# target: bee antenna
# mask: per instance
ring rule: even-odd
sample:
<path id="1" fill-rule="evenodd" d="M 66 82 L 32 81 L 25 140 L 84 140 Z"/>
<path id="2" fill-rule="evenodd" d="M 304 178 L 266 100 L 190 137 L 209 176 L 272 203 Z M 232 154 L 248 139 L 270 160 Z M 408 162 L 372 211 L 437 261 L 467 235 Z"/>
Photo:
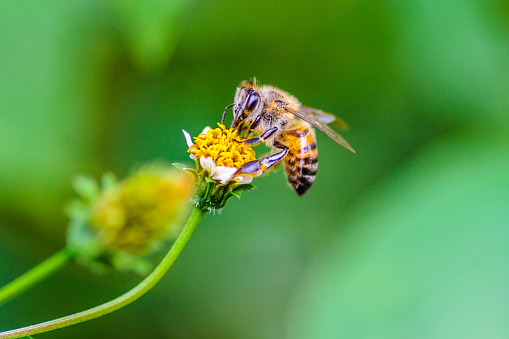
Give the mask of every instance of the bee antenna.
<path id="1" fill-rule="evenodd" d="M 227 110 L 236 104 L 233 103 L 229 105 L 225 108 L 225 109 L 222 116 L 221 124 L 225 125 L 224 124 L 224 122 Z"/>

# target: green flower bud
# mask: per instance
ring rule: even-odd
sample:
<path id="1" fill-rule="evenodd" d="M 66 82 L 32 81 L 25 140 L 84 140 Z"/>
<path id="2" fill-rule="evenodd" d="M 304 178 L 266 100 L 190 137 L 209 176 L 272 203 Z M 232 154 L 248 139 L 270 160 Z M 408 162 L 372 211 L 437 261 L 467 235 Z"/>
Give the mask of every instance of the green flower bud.
<path id="1" fill-rule="evenodd" d="M 118 181 L 110 174 L 103 177 L 101 188 L 93 179 L 86 177 L 78 177 L 74 184 L 76 190 L 82 199 L 73 201 L 67 210 L 71 218 L 68 234 L 68 247 L 75 252 L 78 261 L 94 268 L 102 268 L 106 266 L 112 266 L 119 270 L 131 270 L 142 274 L 151 268 L 147 256 L 159 250 L 165 241 L 176 237 L 182 228 L 183 219 L 188 215 L 190 205 L 189 200 L 194 189 L 193 177 L 187 173 L 181 172 L 167 165 L 154 164 L 143 167 L 124 180 Z"/>

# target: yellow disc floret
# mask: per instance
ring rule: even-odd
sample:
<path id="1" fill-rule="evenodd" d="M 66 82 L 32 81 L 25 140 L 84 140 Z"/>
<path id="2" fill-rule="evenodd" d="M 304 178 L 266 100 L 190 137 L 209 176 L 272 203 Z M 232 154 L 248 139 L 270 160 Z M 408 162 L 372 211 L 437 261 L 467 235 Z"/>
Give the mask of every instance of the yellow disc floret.
<path id="1" fill-rule="evenodd" d="M 218 123 L 218 128 L 208 130 L 205 134 L 202 134 L 195 138 L 195 145 L 193 145 L 188 149 L 188 153 L 193 154 L 198 160 L 202 157 L 213 159 L 217 166 L 234 167 L 240 169 L 242 165 L 250 161 L 256 160 L 254 150 L 252 150 L 251 146 L 242 143 L 242 139 L 238 136 L 236 129 L 226 129 L 224 125 Z"/>

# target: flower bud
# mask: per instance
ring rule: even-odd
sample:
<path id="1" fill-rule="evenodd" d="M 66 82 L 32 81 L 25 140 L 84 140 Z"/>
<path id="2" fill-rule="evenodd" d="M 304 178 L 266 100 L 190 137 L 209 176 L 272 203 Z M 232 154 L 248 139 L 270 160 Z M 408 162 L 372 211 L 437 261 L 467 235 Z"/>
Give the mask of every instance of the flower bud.
<path id="1" fill-rule="evenodd" d="M 181 172 L 167 165 L 154 164 L 143 167 L 124 180 L 118 182 L 110 175 L 104 176 L 101 189 L 93 179 L 80 177 L 75 183 L 76 190 L 83 198 L 73 202 L 69 209 L 71 220 L 68 236 L 68 247 L 75 252 L 78 260 L 93 267 L 111 265 L 120 270 L 129 270 L 143 273 L 151 267 L 145 256 L 152 254 L 160 248 L 164 241 L 176 237 L 182 228 L 184 219 L 189 211 L 189 201 L 194 188 L 193 177 L 187 173 Z"/>

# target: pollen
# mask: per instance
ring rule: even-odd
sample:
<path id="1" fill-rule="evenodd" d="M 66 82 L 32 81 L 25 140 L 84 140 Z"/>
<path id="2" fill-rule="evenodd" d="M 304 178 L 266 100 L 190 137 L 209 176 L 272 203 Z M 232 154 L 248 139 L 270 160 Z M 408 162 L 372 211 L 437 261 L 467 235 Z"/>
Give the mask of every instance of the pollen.
<path id="1" fill-rule="evenodd" d="M 242 143 L 243 139 L 238 134 L 236 129 L 226 129 L 224 125 L 218 123 L 218 128 L 208 130 L 206 133 L 194 138 L 195 144 L 188 149 L 188 153 L 193 154 L 198 160 L 202 157 L 213 159 L 217 166 L 234 167 L 240 169 L 242 165 L 250 161 L 256 160 L 254 150 L 250 147 L 252 146 Z"/>

